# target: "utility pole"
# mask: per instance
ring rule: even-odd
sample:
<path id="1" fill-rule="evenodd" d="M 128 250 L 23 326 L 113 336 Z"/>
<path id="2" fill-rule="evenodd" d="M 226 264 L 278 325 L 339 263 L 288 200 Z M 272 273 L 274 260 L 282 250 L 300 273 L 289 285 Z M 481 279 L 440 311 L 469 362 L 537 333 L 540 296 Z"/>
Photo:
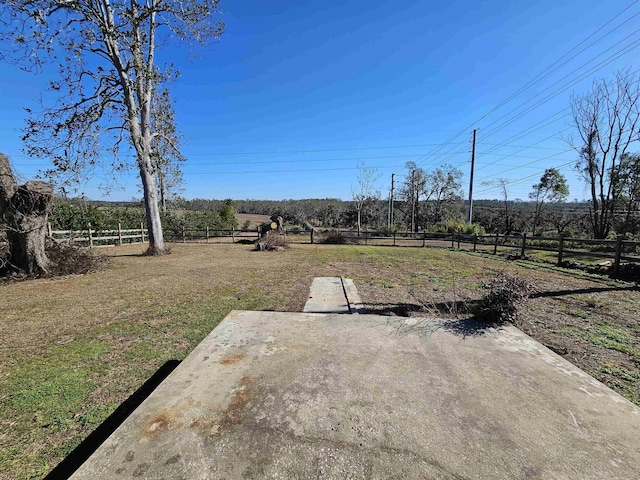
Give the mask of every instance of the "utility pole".
<path id="1" fill-rule="evenodd" d="M 388 206 L 388 231 L 390 231 L 393 224 L 393 209 L 394 187 L 394 178 L 395 174 L 393 172 L 391 175 L 391 186 L 389 199 Z"/>
<path id="2" fill-rule="evenodd" d="M 415 178 L 415 169 L 411 171 L 411 231 L 413 234 L 415 230 L 414 225 L 415 227 L 415 203 L 416 205 L 414 194 L 416 190 L 414 176 Z"/>
<path id="3" fill-rule="evenodd" d="M 473 185 L 474 169 L 475 155 L 476 137 L 476 133 L 477 129 L 473 129 L 473 134 L 472 151 L 471 160 L 470 181 L 469 188 L 469 202 L 467 216 L 467 223 L 472 223 L 473 207 Z"/>

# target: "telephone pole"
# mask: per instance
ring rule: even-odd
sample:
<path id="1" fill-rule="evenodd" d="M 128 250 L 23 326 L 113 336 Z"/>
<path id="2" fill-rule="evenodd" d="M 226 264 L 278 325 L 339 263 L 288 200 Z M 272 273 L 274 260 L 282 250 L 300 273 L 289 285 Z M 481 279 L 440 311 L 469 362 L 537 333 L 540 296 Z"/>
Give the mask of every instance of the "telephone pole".
<path id="1" fill-rule="evenodd" d="M 476 137 L 476 133 L 477 129 L 473 129 L 473 134 L 472 151 L 471 160 L 470 181 L 469 188 L 469 202 L 467 216 L 467 223 L 472 223 L 473 207 L 473 185 L 474 169 L 475 155 Z"/>
<path id="2" fill-rule="evenodd" d="M 390 232 L 393 222 L 393 209 L 394 187 L 394 178 L 395 174 L 393 172 L 391 175 L 391 187 L 388 205 L 388 229 Z"/>

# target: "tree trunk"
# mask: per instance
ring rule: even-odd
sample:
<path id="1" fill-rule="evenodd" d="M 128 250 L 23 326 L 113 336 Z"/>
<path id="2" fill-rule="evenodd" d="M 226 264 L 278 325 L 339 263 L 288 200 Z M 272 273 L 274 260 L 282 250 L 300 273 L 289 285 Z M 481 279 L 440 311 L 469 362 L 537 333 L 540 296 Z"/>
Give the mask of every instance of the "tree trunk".
<path id="1" fill-rule="evenodd" d="M 12 173 L 9 160 L 5 155 L 0 154 L 0 219 L 7 238 L 8 248 L 8 260 L 10 268 L 22 271 L 30 275 L 46 273 L 50 264 L 45 252 L 45 238 L 47 230 L 47 221 L 53 198 L 53 186 L 45 182 L 39 181 L 30 181 L 19 187 Z"/>
<path id="2" fill-rule="evenodd" d="M 42 215 L 35 215 L 24 218 L 20 224 L 19 229 L 13 230 L 9 228 L 8 237 L 11 251 L 10 262 L 13 266 L 30 275 L 37 275 L 47 273 L 49 266 L 49 261 L 45 252 L 45 242 L 47 223 L 47 214 Z"/>
<path id="3" fill-rule="evenodd" d="M 164 177 L 164 173 L 160 170 L 158 173 L 159 188 L 160 200 L 162 212 L 166 214 L 166 201 L 165 192 Z"/>
<path id="4" fill-rule="evenodd" d="M 140 174 L 143 187 L 145 211 L 146 215 L 147 223 L 149 246 L 145 253 L 148 255 L 161 255 L 165 253 L 165 245 L 161 223 L 160 215 L 160 211 L 158 203 L 158 194 L 154 175 L 150 172 L 148 168 L 140 167 Z"/>

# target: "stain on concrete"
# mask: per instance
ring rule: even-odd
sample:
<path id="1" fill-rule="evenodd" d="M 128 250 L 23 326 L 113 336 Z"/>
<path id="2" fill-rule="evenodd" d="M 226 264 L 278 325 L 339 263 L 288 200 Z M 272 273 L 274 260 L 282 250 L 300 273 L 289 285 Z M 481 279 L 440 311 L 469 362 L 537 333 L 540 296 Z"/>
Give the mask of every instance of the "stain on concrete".
<path id="1" fill-rule="evenodd" d="M 247 405 L 249 402 L 254 392 L 254 385 L 255 381 L 253 377 L 244 375 L 241 379 L 238 387 L 233 394 L 231 400 L 223 413 L 218 425 L 220 427 L 213 433 L 220 433 L 231 430 L 240 423 Z"/>
<path id="2" fill-rule="evenodd" d="M 152 437 L 157 435 L 161 433 L 167 429 L 172 422 L 172 416 L 169 411 L 164 411 L 160 413 L 152 415 L 147 421 L 144 428 L 143 435 L 145 437 Z"/>
<path id="3" fill-rule="evenodd" d="M 238 363 L 246 358 L 246 354 L 235 354 L 233 355 L 229 355 L 224 357 L 220 359 L 218 363 L 222 364 L 223 365 L 233 365 Z"/>
<path id="4" fill-rule="evenodd" d="M 177 463 L 181 457 L 180 453 L 171 457 L 165 461 L 165 465 L 171 465 Z"/>
<path id="5" fill-rule="evenodd" d="M 129 462 L 133 461 L 135 455 L 133 451 L 128 451 L 125 456 L 125 462 Z"/>
<path id="6" fill-rule="evenodd" d="M 144 475 L 149 469 L 149 464 L 145 463 L 140 463 L 133 472 L 132 475 L 135 477 L 140 477 Z"/>

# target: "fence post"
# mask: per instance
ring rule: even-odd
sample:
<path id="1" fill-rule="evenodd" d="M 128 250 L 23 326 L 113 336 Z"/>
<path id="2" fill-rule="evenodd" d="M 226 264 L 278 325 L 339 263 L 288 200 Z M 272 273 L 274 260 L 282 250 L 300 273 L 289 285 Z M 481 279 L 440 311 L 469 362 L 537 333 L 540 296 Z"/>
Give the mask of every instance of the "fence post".
<path id="1" fill-rule="evenodd" d="M 257 236 L 259 240 L 260 238 L 260 227 L 258 227 L 260 226 L 256 227 L 257 232 Z"/>
<path id="2" fill-rule="evenodd" d="M 498 242 L 499 235 L 497 232 L 495 236 L 494 249 L 493 254 L 495 255 L 497 254 Z"/>
<path id="3" fill-rule="evenodd" d="M 182 226 L 182 242 L 185 243 L 186 243 L 186 230 L 185 226 Z"/>
<path id="4" fill-rule="evenodd" d="M 140 225 L 141 233 L 141 243 L 144 243 L 145 241 L 144 228 L 144 224 L 142 221 Z"/>
<path id="5" fill-rule="evenodd" d="M 47 224 L 47 233 L 50 238 L 52 238 L 53 237 L 51 224 L 49 221 Z"/>
<path id="6" fill-rule="evenodd" d="M 422 247 L 425 247 L 426 245 L 426 230 L 423 230 L 423 238 Z"/>
<path id="7" fill-rule="evenodd" d="M 560 267 L 563 261 L 564 239 L 564 234 L 560 234 L 558 257 L 557 265 Z"/>
<path id="8" fill-rule="evenodd" d="M 522 238 L 522 242 L 520 258 L 524 258 L 525 257 L 526 239 L 526 232 L 524 232 Z"/>
<path id="9" fill-rule="evenodd" d="M 365 245 L 369 244 L 368 243 L 368 231 L 365 230 L 364 233 L 365 241 Z"/>
<path id="10" fill-rule="evenodd" d="M 459 232 L 457 235 L 457 248 L 460 249 L 461 234 Z"/>
<path id="11" fill-rule="evenodd" d="M 396 246 L 396 238 L 397 232 L 394 231 L 393 234 L 393 246 Z"/>
<path id="12" fill-rule="evenodd" d="M 92 229 L 90 221 L 88 224 L 88 232 L 89 244 L 89 248 L 93 248 L 93 244 Z"/>
<path id="13" fill-rule="evenodd" d="M 206 226 L 206 243 L 209 243 L 209 228 L 210 227 Z"/>
<path id="14" fill-rule="evenodd" d="M 236 227 L 232 226 L 232 243 L 235 243 L 235 228 Z"/>
<path id="15" fill-rule="evenodd" d="M 473 236 L 473 252 L 476 252 L 477 242 L 477 234 L 474 233 Z"/>
<path id="16" fill-rule="evenodd" d="M 313 244 L 314 244 L 314 230 L 315 230 L 312 226 L 310 233 L 310 243 Z"/>
<path id="17" fill-rule="evenodd" d="M 613 278 L 617 278 L 619 274 L 621 255 L 622 255 L 623 237 L 619 235 L 616 240 L 616 248 L 613 269 L 611 276 Z"/>
<path id="18" fill-rule="evenodd" d="M 455 233 L 452 232 L 451 237 L 451 247 L 453 250 L 455 243 Z"/>
<path id="19" fill-rule="evenodd" d="M 123 244 L 122 237 L 122 233 L 121 224 L 119 221 L 118 226 L 118 242 L 119 246 L 122 246 Z"/>

